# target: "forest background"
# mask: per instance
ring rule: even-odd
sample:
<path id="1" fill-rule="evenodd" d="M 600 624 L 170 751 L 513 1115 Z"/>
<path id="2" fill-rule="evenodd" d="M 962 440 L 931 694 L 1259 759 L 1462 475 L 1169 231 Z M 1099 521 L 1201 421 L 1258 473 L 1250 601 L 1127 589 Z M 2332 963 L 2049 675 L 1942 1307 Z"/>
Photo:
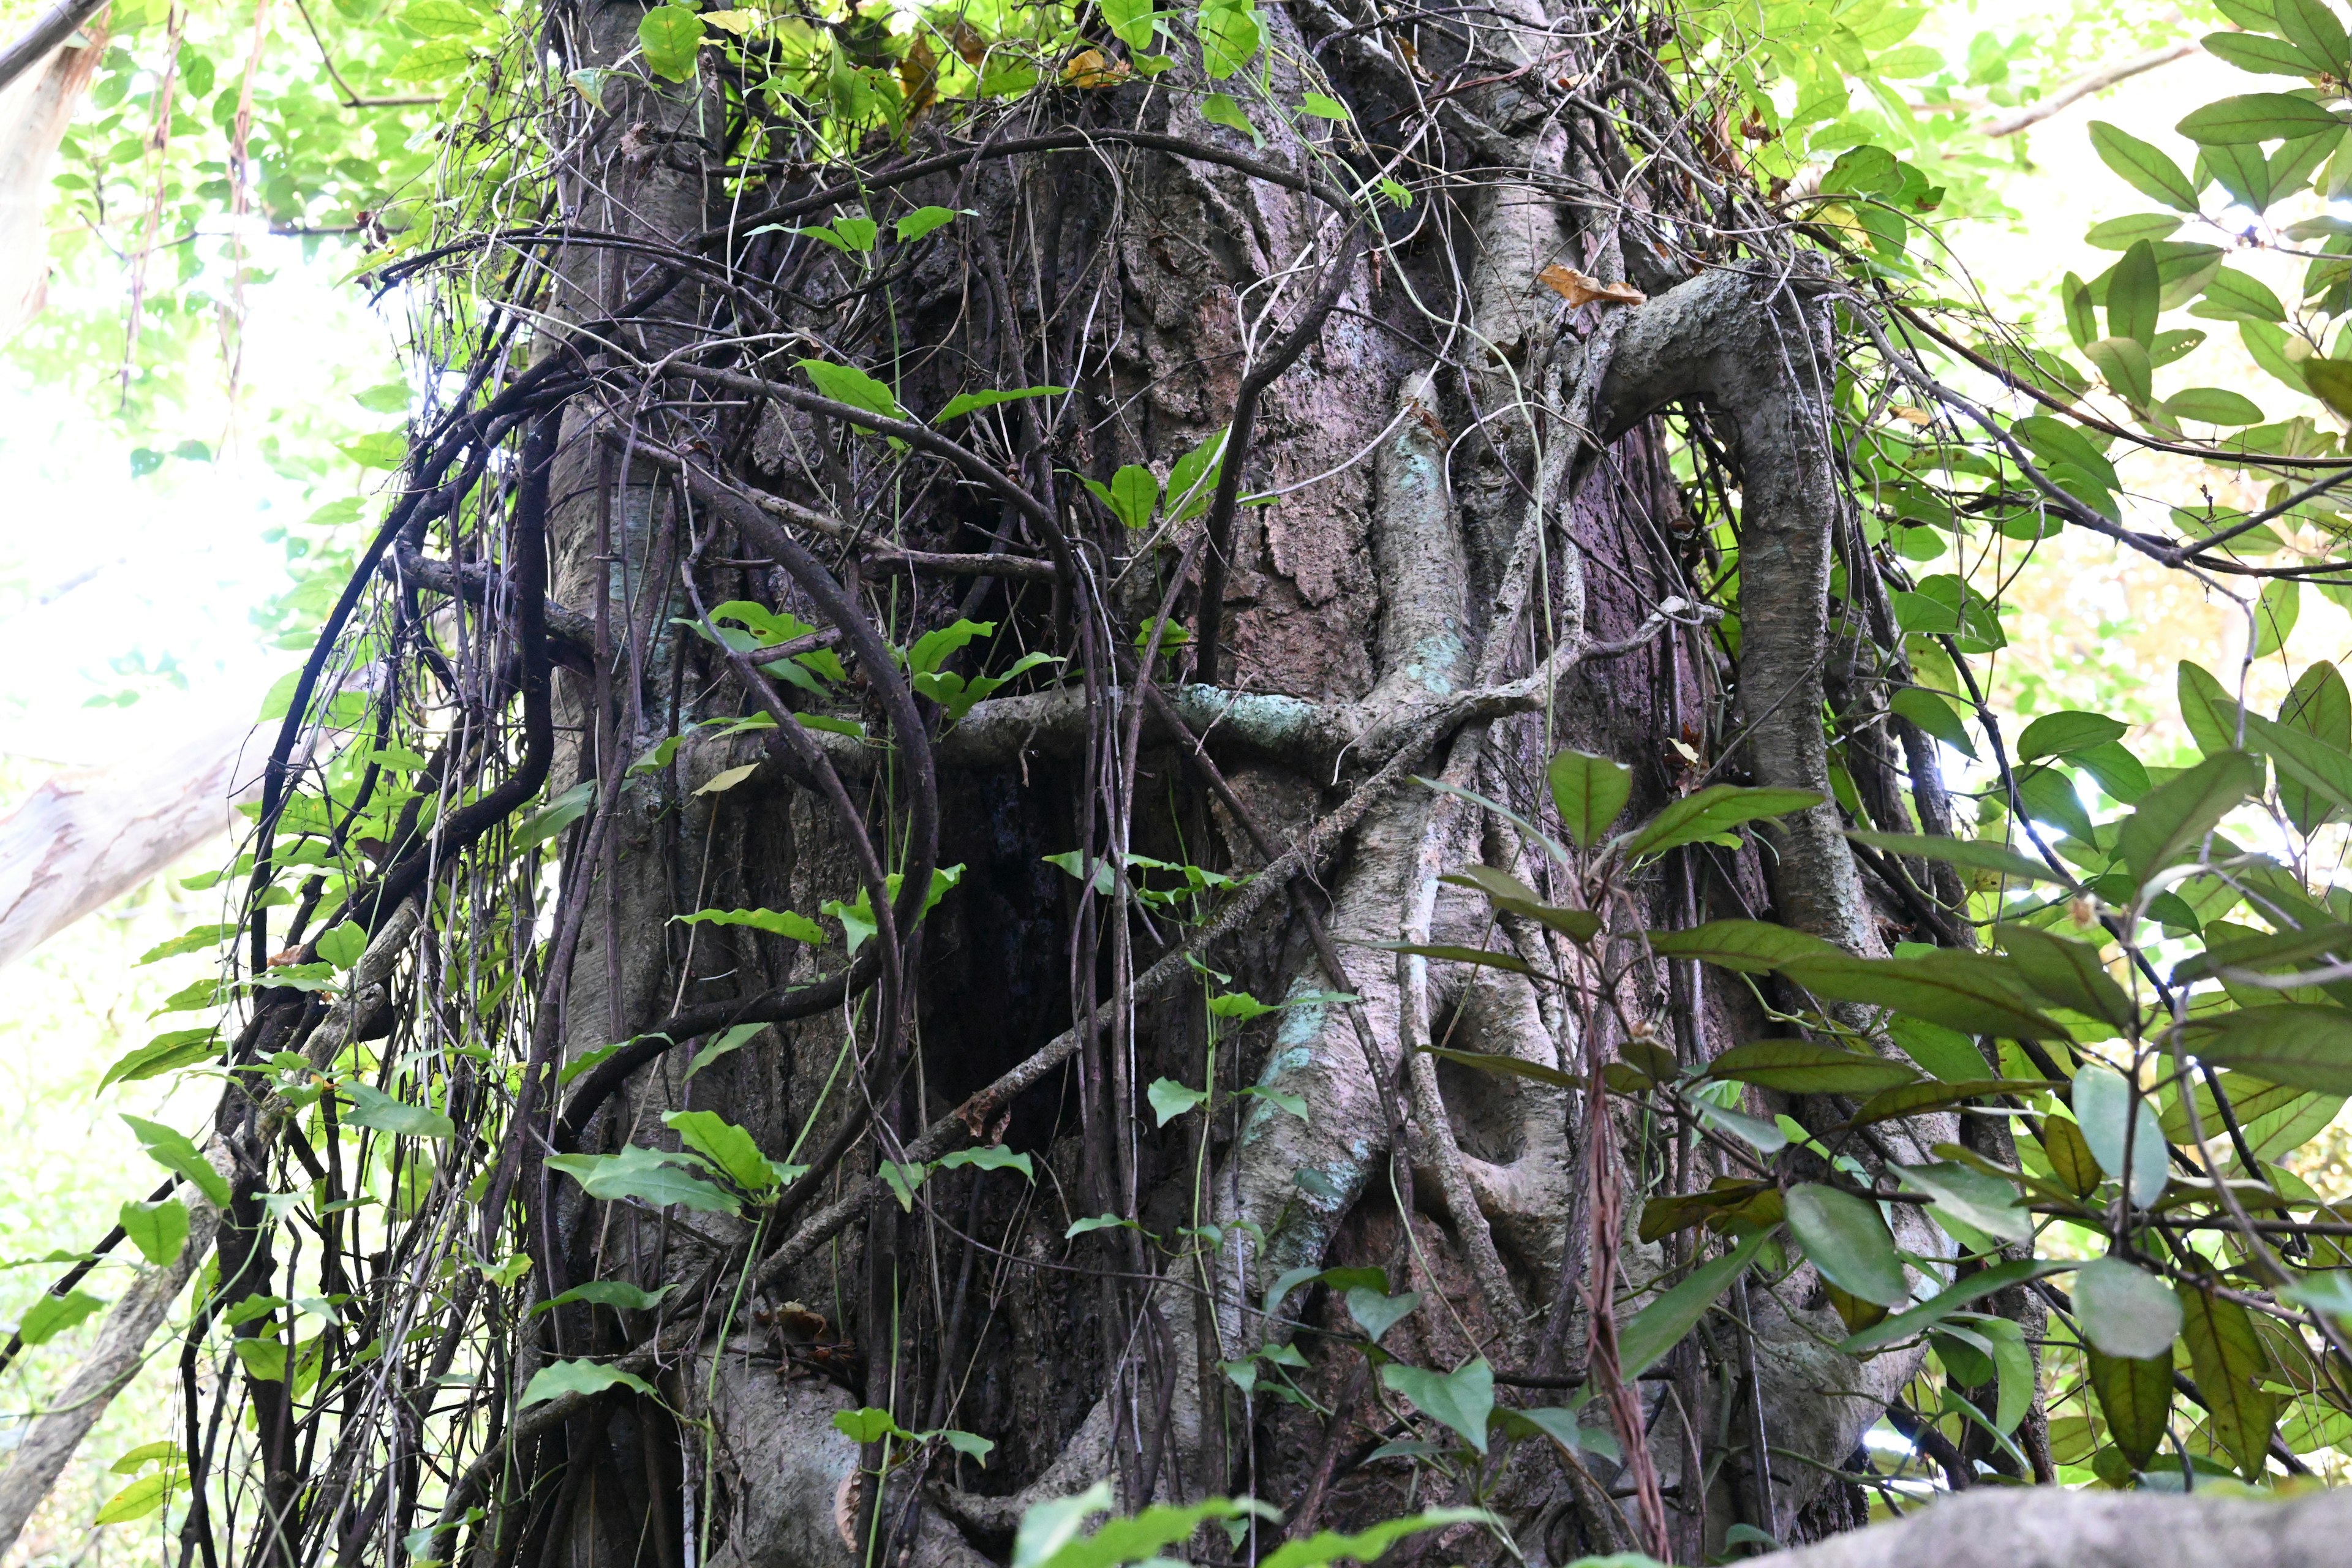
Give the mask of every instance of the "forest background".
<path id="1" fill-rule="evenodd" d="M 348 572 L 356 520 L 403 456 L 399 300 L 373 302 L 353 279 L 381 233 L 365 200 L 415 175 L 431 155 L 433 18 L 456 0 L 261 0 L 260 5 L 117 0 L 93 87 L 79 102 L 47 187 L 48 277 L 41 307 L 0 350 L 0 816 L 58 771 L 140 766 L 231 719 L 262 714 Z M 1857 134 L 1895 152 L 1945 188 L 1932 261 L 1977 291 L 1994 316 L 2061 337 L 2059 277 L 2097 274 L 2116 259 L 2084 230 L 2149 205 L 2100 163 L 2085 126 L 2114 121 L 2191 163 L 2196 150 L 2169 128 L 2182 108 L 2248 89 L 2246 77 L 2185 43 L 2228 23 L 2209 6 L 2105 1 L 1941 0 L 1853 99 Z M 206 952 L 141 959 L 214 910 L 203 877 L 222 859 L 225 837 L 0 970 L 0 1318 L 15 1324 L 48 1282 L 58 1238 L 99 1234 L 152 1175 L 122 1113 L 193 1123 L 212 1087 L 164 1079 L 100 1086 L 109 1067 L 149 1037 L 156 1005 L 205 970 Z M 2011 734 L 2042 713 L 2084 709 L 2129 721 L 2131 750 L 2152 765 L 2180 765 L 2198 754 L 2173 700 L 2176 659 L 2236 671 L 2256 630 L 2240 608 L 2102 539 L 2071 529 L 2026 546 L 1985 534 L 1919 573 L 1956 571 L 1995 604 L 2007 645 L 1979 667 Z M 97 1528 L 90 1521 L 126 1481 L 116 1462 L 162 1428 L 172 1368 L 159 1360 L 109 1412 L 9 1563 L 159 1560 L 166 1548 L 153 1514 Z M 2352 614 L 2309 590 L 2284 637 L 2252 666 L 2249 706 L 2273 711 L 2304 666 L 2352 654 Z M 2172 378 L 2332 419 L 2315 401 L 2286 396 L 2226 329 L 2193 347 Z M 83 1347 L 93 1323 L 28 1350 L 0 1384 L 0 1446 Z M 2331 1201 L 2352 1195 L 2352 1121 L 2341 1118 L 2285 1163 Z M 181 40 L 173 137 L 159 150 L 132 107 L 156 89 L 153 64 L 171 37 Z M 2142 453 L 2127 479 L 2141 495 L 2193 504 L 2209 471 Z M 2065 89 L 2160 56 L 2162 62 L 2053 109 Z M 0 38 L 16 36 L 37 7 L 0 3 Z M 1981 785 L 1982 769 L 1948 751 L 1956 787 Z M 2336 1481 L 2352 1459 L 2324 1448 L 2305 1458 Z"/>

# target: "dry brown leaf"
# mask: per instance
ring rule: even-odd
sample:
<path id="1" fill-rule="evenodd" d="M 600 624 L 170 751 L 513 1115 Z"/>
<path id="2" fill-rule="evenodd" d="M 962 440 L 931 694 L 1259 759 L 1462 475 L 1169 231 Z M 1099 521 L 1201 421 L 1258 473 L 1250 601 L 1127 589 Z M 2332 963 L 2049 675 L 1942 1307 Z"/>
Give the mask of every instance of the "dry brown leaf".
<path id="1" fill-rule="evenodd" d="M 1097 49 L 1088 47 L 1073 56 L 1062 70 L 1061 79 L 1065 85 L 1083 89 L 1104 89 L 1117 87 L 1132 74 L 1126 62 L 1108 59 Z"/>
<path id="2" fill-rule="evenodd" d="M 967 23 L 960 19 L 953 24 L 950 36 L 959 55 L 967 64 L 978 67 L 984 59 L 988 49 L 987 40 L 975 29 Z"/>
<path id="3" fill-rule="evenodd" d="M 1647 296 L 1626 283 L 1606 283 L 1555 262 L 1538 274 L 1538 280 L 1552 289 L 1576 307 L 1596 301 L 1631 305 L 1645 303 Z"/>
<path id="4" fill-rule="evenodd" d="M 1888 405 L 1887 411 L 1891 416 L 1900 421 L 1916 426 L 1927 426 L 1933 423 L 1933 416 L 1924 410 L 1906 405 L 1895 404 Z"/>

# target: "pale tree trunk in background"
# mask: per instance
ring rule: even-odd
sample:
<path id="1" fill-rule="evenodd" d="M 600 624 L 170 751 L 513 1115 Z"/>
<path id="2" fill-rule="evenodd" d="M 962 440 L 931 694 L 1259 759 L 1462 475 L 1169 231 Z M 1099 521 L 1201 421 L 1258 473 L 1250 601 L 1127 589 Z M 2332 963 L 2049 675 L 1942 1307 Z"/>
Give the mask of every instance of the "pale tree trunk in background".
<path id="1" fill-rule="evenodd" d="M 106 28 L 102 20 L 91 24 L 85 37 L 58 50 L 37 70 L 29 70 L 0 93 L 0 342 L 10 338 L 42 308 L 48 273 L 45 214 L 48 203 L 50 169 L 64 132 L 104 53 Z M 5 949 L 0 946 L 0 963 L 5 963 Z"/>

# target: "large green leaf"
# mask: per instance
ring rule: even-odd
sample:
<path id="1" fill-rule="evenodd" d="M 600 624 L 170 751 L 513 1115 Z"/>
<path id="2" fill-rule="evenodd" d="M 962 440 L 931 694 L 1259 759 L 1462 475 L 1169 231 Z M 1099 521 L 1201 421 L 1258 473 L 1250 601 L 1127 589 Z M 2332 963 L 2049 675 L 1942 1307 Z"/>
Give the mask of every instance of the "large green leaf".
<path id="1" fill-rule="evenodd" d="M 1618 1342 L 1621 1378 L 1630 1381 L 1656 1363 L 1688 1334 L 1715 1302 L 1727 1290 L 1762 1248 L 1769 1232 L 1762 1232 L 1747 1237 L 1728 1253 L 1695 1269 L 1687 1278 L 1654 1299 L 1619 1327 Z"/>
<path id="2" fill-rule="evenodd" d="M 2326 75 L 2340 80 L 2352 75 L 2352 51 L 2344 25 L 2323 0 L 2268 0 L 2278 34 L 2302 54 L 2308 68 L 2305 75 Z"/>
<path id="3" fill-rule="evenodd" d="M 2208 1063 L 2242 1068 L 2267 1080 L 2323 1093 L 2352 1095 L 2352 1014 L 2340 1007 L 2318 1004 L 2281 1003 L 2192 1021 L 2181 1036 L 2181 1048 Z"/>
<path id="4" fill-rule="evenodd" d="M 2024 1258 L 2006 1261 L 1967 1276 L 1919 1305 L 1851 1335 L 1838 1346 L 1844 1352 L 1858 1355 L 1915 1336 L 1977 1301 L 2010 1287 L 2074 1268 L 2065 1260 Z"/>
<path id="5" fill-rule="evenodd" d="M 346 1125 L 369 1128 L 400 1136 L 446 1139 L 455 1135 L 455 1123 L 446 1113 L 431 1108 L 411 1105 L 365 1083 L 355 1081 L 340 1087 L 338 1092 L 352 1103 L 341 1118 Z"/>
<path id="6" fill-rule="evenodd" d="M 581 1360 L 549 1363 L 534 1374 L 521 1395 L 520 1407 L 527 1407 L 571 1394 L 593 1394 L 615 1386 L 625 1386 L 650 1398 L 658 1398 L 657 1392 L 642 1378 L 616 1367 Z"/>
<path id="7" fill-rule="evenodd" d="M 1260 1568 L 1324 1568 L 1339 1561 L 1370 1565 L 1379 1560 L 1393 1542 L 1407 1536 L 1461 1523 L 1499 1524 L 1493 1514 L 1471 1508 L 1438 1508 L 1378 1523 L 1352 1535 L 1325 1529 L 1300 1540 L 1286 1541 L 1260 1561 Z"/>
<path id="8" fill-rule="evenodd" d="M 707 910 L 672 918 L 680 923 L 748 927 L 813 946 L 823 946 L 828 940 L 826 933 L 813 920 L 793 911 L 761 909 L 740 909 L 733 910 Z"/>
<path id="9" fill-rule="evenodd" d="M 1778 1039 L 1751 1042 L 1725 1051 L 1708 1065 L 1707 1076 L 1750 1084 L 1772 1091 L 1794 1094 L 1838 1094 L 1863 1097 L 1918 1079 L 1918 1072 L 1906 1064 L 1821 1042 Z"/>
<path id="10" fill-rule="evenodd" d="M 2102 1169 L 2112 1175 L 2125 1172 L 2127 1141 L 2129 1159 L 2128 1201 L 2137 1205 L 2153 1204 L 2161 1194 L 2168 1177 L 2168 1152 L 2158 1118 L 2147 1095 L 2135 1095 L 2127 1079 L 2113 1069 L 2097 1064 L 2085 1064 L 2074 1075 L 2071 1097 L 2074 1117 L 2087 1145 Z"/>
<path id="11" fill-rule="evenodd" d="M 2197 142 L 2230 144 L 2306 137 L 2340 130 L 2343 123 L 2314 100 L 2294 94 L 2264 92 L 2226 98 L 2200 107 L 2183 118 L 2175 127 L 2180 135 Z"/>
<path id="12" fill-rule="evenodd" d="M 2206 35 L 2200 42 L 2207 52 L 2242 69 L 2256 73 L 2307 78 L 2319 73 L 2296 47 L 2284 41 L 2245 33 L 2222 32 Z"/>
<path id="13" fill-rule="evenodd" d="M 2028 1242 L 2032 1237 L 2032 1215 L 2020 1206 L 2018 1190 L 2007 1180 L 1948 1161 L 1916 1166 L 1895 1166 L 1897 1176 L 1906 1184 L 1934 1198 L 1936 1212 L 1997 1240 L 2013 1243 Z"/>
<path id="14" fill-rule="evenodd" d="M 188 1180 L 217 1206 L 226 1207 L 231 1196 L 229 1185 L 189 1137 L 168 1125 L 126 1114 L 122 1118 L 151 1158 L 163 1166 Z"/>
<path id="15" fill-rule="evenodd" d="M 1868 960 L 1843 955 L 1798 959 L 1780 964 L 1782 973 L 1817 995 L 1829 999 L 1885 1006 L 1967 1034 L 1988 1034 L 2020 1039 L 2065 1039 L 2065 1029 L 2036 1010 L 2023 994 L 2014 971 L 2006 962 L 1984 954 L 1951 951 L 1903 959 Z"/>
<path id="16" fill-rule="evenodd" d="M 2238 748 L 2240 711 L 2238 703 L 2211 673 L 2191 660 L 2179 660 L 2177 670 L 2177 700 L 2185 723 L 2201 751 L 2210 758 Z"/>
<path id="17" fill-rule="evenodd" d="M 750 1132 L 711 1110 L 671 1111 L 663 1116 L 664 1122 L 677 1131 L 687 1145 L 708 1159 L 739 1186 L 750 1193 L 766 1192 L 780 1184 L 782 1178 L 777 1169 L 761 1152 Z"/>
<path id="18" fill-rule="evenodd" d="M 2199 1392 L 2207 1408 L 2210 1427 L 2249 1480 L 2258 1480 L 2266 1469 L 2269 1444 L 2277 1422 L 2279 1396 L 2263 1384 L 2276 1370 L 2243 1305 L 2186 1283 L 2176 1290 L 2182 1311 L 2182 1331 Z"/>
<path id="19" fill-rule="evenodd" d="M 2121 1030 L 2129 1030 L 2137 1013 L 2122 988 L 2107 974 L 2095 948 L 2036 928 L 2011 923 L 1996 927 L 1996 936 L 2029 988 L 2048 1003 L 2102 1019 Z"/>
<path id="20" fill-rule="evenodd" d="M 2165 1356 L 2181 1330 L 2181 1305 L 2169 1286 L 2159 1278 L 2116 1258 L 2105 1257 L 2085 1264 L 2077 1272 L 2073 1304 L 2088 1345 L 2105 1354 L 2128 1359 Z"/>
<path id="21" fill-rule="evenodd" d="M 1791 928 L 1764 921 L 1722 919 L 1683 931 L 1658 931 L 1648 933 L 1653 952 L 1663 957 L 1691 958 L 1738 973 L 1763 973 L 1798 959 L 1843 956 L 1832 944 Z"/>
<path id="22" fill-rule="evenodd" d="M 2045 864 L 2004 845 L 1980 839 L 1965 839 L 1941 836 L 1848 830 L 1847 837 L 1888 853 L 1939 860 L 1967 868 L 2027 880 L 2073 886 L 2069 879 Z"/>
<path id="23" fill-rule="evenodd" d="M 638 37 L 647 68 L 659 76 L 675 82 L 684 82 L 695 74 L 698 57 L 705 33 L 704 19 L 694 10 L 680 5 L 662 5 L 645 12 L 638 24 Z"/>
<path id="24" fill-rule="evenodd" d="M 2142 1358 L 2125 1358 L 2107 1355 L 2094 1348 L 2088 1350 L 2088 1381 L 2115 1442 L 2135 1470 L 2146 1468 L 2166 1435 L 2173 1396 L 2172 1359 L 2169 1353 Z"/>
<path id="25" fill-rule="evenodd" d="M 2200 207 L 2196 188 L 2172 158 L 2162 150 L 2105 121 L 2092 121 L 2088 129 L 2094 149 L 2111 170 L 2143 193 L 2183 213 L 2197 213 Z"/>
<path id="26" fill-rule="evenodd" d="M 1598 843 L 1624 807 L 1631 792 L 1631 770 L 1621 763 L 1591 753 L 1564 750 L 1553 758 L 1547 772 L 1552 796 L 1567 834 L 1580 847 L 1588 848 Z"/>
<path id="27" fill-rule="evenodd" d="M 2070 754 L 2124 736 L 2128 726 L 2106 715 L 2081 710 L 2063 710 L 2041 716 L 2031 722 L 2017 738 L 2015 754 L 2020 761 Z"/>
<path id="28" fill-rule="evenodd" d="M 2352 692 L 2332 661 L 2315 660 L 2302 672 L 2282 705 L 2276 722 L 2282 729 L 2299 732 L 2336 753 L 2352 752 Z M 2334 813 L 2346 807 L 2332 798 L 2333 791 L 2320 792 L 2303 781 L 2300 773 L 2282 767 L 2278 791 L 2281 805 L 2298 830 L 2309 836 Z M 2352 785 L 2352 755 L 2345 756 L 2345 783 Z"/>
<path id="29" fill-rule="evenodd" d="M 1392 1362 L 1381 1369 L 1382 1383 L 1412 1402 L 1421 1412 L 1454 1431 L 1483 1456 L 1487 1450 L 1486 1425 L 1494 1405 L 1494 1379 L 1491 1368 L 1482 1356 L 1446 1374 Z"/>
<path id="30" fill-rule="evenodd" d="M 905 420 L 908 417 L 888 387 L 856 367 L 806 357 L 795 363 L 824 397 L 884 417 Z"/>
<path id="31" fill-rule="evenodd" d="M 1570 1089 L 1581 1088 L 1584 1079 L 1556 1068 L 1500 1053 L 1472 1051 L 1439 1047 L 1423 1047 L 1426 1054 L 1485 1073 L 1525 1079 L 1556 1088 Z M 1185 1089 L 1182 1094 L 1206 1099 L 1201 1091 Z M 1159 1104 L 1157 1083 L 1153 1090 L 1155 1109 Z M 1164 1126 L 1169 1117 L 1163 1115 L 1160 1123 Z M 1190 1109 L 1190 1101 L 1179 1109 Z M 1158 1083 L 1171 1083 L 1163 1079 Z"/>
<path id="32" fill-rule="evenodd" d="M 2144 882 L 2154 873 L 2194 855 L 2222 817 L 2262 787 L 2263 777 L 2261 763 L 2245 752 L 2231 751 L 2213 755 L 2148 793 L 2119 826 L 2117 849 L 2137 881 Z M 2249 724 L 2257 721 L 2254 715 L 2247 715 Z"/>
<path id="33" fill-rule="evenodd" d="M 185 1205 L 174 1197 L 152 1202 L 128 1201 L 120 1206 L 118 1220 L 126 1236 L 150 1263 L 161 1266 L 175 1260 L 190 1231 L 190 1217 Z"/>
<path id="34" fill-rule="evenodd" d="M 1931 1080 L 1900 1086 L 1874 1095 L 1859 1109 L 1851 1125 L 1858 1127 L 1885 1121 L 1903 1119 L 1987 1099 L 2028 1094 L 2063 1086 L 2042 1080 L 2001 1079 Z"/>
<path id="35" fill-rule="evenodd" d="M 2318 799 L 2308 804 L 2342 811 L 2352 811 L 2352 754 L 2299 725 L 2282 724 L 2250 711 L 2243 715 L 2249 749 L 2265 752 L 2279 770 L 2283 789 L 2290 780 Z"/>
<path id="36" fill-rule="evenodd" d="M 1802 1184 L 1790 1189 L 1786 1198 L 1788 1226 L 1822 1276 L 1846 1292 L 1864 1300 L 1888 1307 L 1900 1305 L 1910 1293 L 1902 1263 L 1877 1207 L 1860 1196 L 1818 1184 Z"/>
<path id="37" fill-rule="evenodd" d="M 1743 823 L 1811 808 L 1822 804 L 1822 797 L 1811 792 L 1781 788 L 1757 788 L 1717 784 L 1671 803 L 1625 841 L 1627 858 L 1655 856 L 1684 845 L 1704 842 L 1737 848 L 1739 841 L 1730 830 Z"/>
<path id="38" fill-rule="evenodd" d="M 1198 13 L 1197 27 L 1203 52 L 1204 71 L 1212 79 L 1223 79 L 1234 74 L 1255 56 L 1260 46 L 1262 35 L 1255 13 L 1247 0 L 1213 0 Z"/>
<path id="39" fill-rule="evenodd" d="M 591 1197 L 603 1201 L 635 1199 L 663 1207 L 674 1204 L 699 1212 L 737 1213 L 740 1206 L 734 1197 L 677 1165 L 682 1157 L 632 1145 L 613 1155 L 567 1154 L 548 1157 L 547 1166 L 572 1176 Z"/>
<path id="40" fill-rule="evenodd" d="M 2163 284 L 2152 242 L 2142 240 L 2134 243 L 2108 275 L 2105 301 L 2110 337 L 2136 342 L 2144 347 L 2153 342 L 2160 313 Z"/>

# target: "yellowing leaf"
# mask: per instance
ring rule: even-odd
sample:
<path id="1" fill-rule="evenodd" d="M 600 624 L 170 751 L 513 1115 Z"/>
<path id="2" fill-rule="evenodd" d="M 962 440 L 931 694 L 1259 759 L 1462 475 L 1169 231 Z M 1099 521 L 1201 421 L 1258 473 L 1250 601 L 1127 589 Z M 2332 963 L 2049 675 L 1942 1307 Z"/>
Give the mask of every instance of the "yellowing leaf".
<path id="1" fill-rule="evenodd" d="M 707 783 L 695 791 L 696 795 L 708 795 L 725 792 L 740 784 L 756 771 L 758 764 L 754 763 L 729 769 L 715 775 Z"/>
<path id="2" fill-rule="evenodd" d="M 764 28 L 768 19 L 759 11 L 744 9 L 701 11 L 700 16 L 705 26 L 719 28 L 737 37 L 747 37 Z"/>
<path id="3" fill-rule="evenodd" d="M 1073 56 L 1064 68 L 1060 77 L 1065 85 L 1084 89 L 1105 89 L 1117 87 L 1132 74 L 1130 68 L 1125 62 L 1108 59 L 1098 50 L 1088 47 Z"/>

